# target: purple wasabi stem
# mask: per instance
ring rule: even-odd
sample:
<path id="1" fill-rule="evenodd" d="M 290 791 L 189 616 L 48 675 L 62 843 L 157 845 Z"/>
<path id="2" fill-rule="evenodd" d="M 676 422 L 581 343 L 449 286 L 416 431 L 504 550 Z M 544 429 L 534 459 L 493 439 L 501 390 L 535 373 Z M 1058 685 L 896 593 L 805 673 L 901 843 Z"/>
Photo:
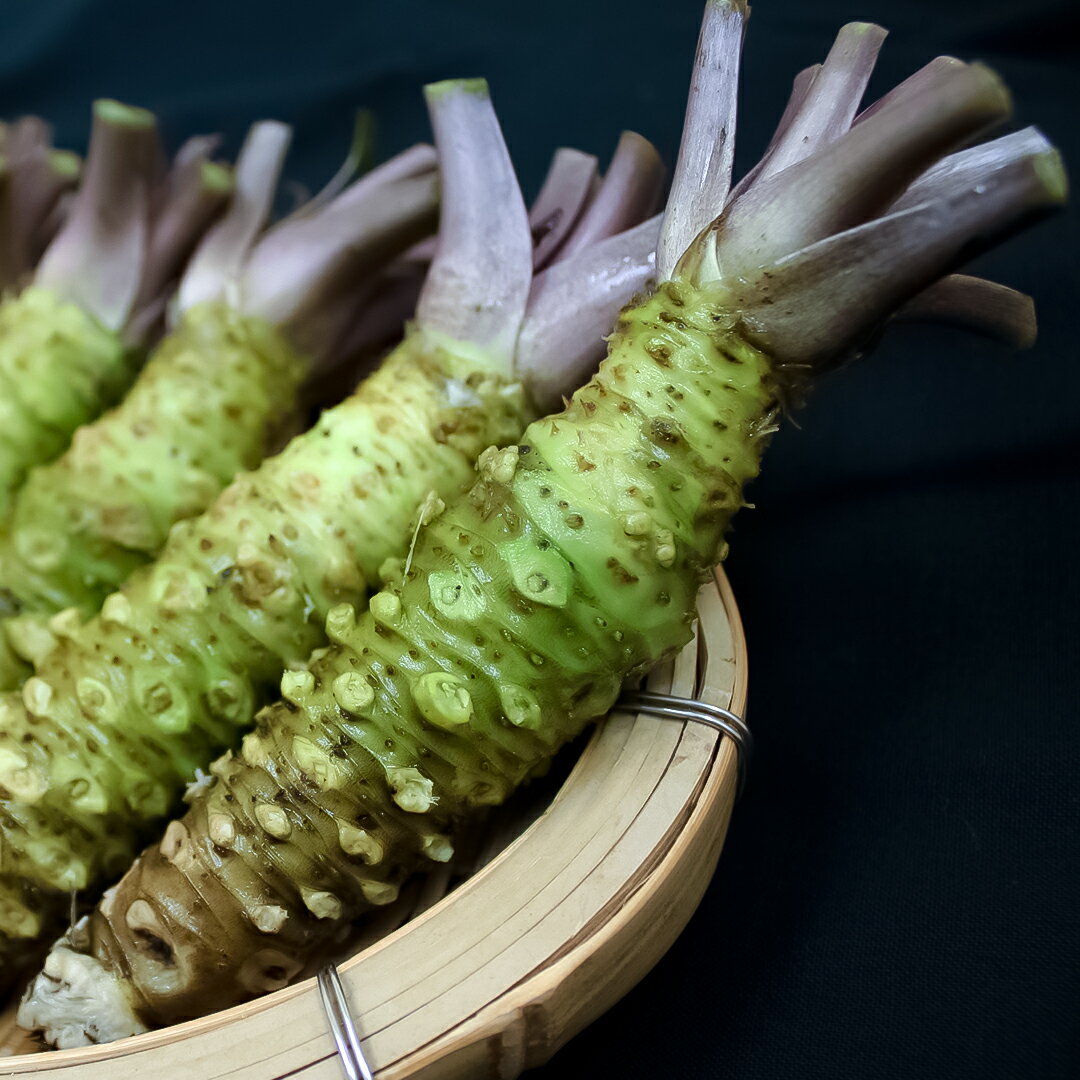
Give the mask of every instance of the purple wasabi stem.
<path id="1" fill-rule="evenodd" d="M 406 158 L 410 170 L 428 157 L 412 149 L 367 174 L 317 213 L 289 220 L 269 232 L 255 247 L 240 281 L 239 304 L 246 313 L 260 316 L 286 330 L 290 340 L 311 359 L 316 370 L 321 362 L 336 358 L 336 345 L 358 305 L 357 288 L 373 270 L 435 227 L 438 214 L 438 173 L 432 168 L 408 173 L 399 159 Z"/>
<path id="2" fill-rule="evenodd" d="M 403 339 L 407 322 L 414 316 L 418 298 L 423 286 L 428 264 L 401 257 L 394 261 L 368 287 L 357 290 L 350 317 L 345 317 L 334 344 L 325 350 L 324 356 L 302 389 L 306 409 L 320 410 L 336 404 L 349 395 L 384 355 Z"/>
<path id="3" fill-rule="evenodd" d="M 1016 349 L 1030 348 L 1036 341 L 1037 325 L 1033 300 L 1030 296 L 1001 284 L 970 275 L 953 274 L 945 277 L 920 293 L 900 309 L 894 317 L 897 322 L 939 323 L 981 335 Z"/>
<path id="4" fill-rule="evenodd" d="M 542 269 L 556 256 L 560 246 L 573 228 L 588 202 L 598 170 L 597 157 L 571 148 L 557 149 L 543 184 L 529 211 L 529 219 L 534 241 L 534 269 Z"/>
<path id="5" fill-rule="evenodd" d="M 17 210 L 17 225 L 19 230 L 25 271 L 31 271 L 62 227 L 70 213 L 82 172 L 83 162 L 79 155 L 71 151 L 50 149 L 43 164 L 33 170 L 17 168 L 15 194 Z"/>
<path id="6" fill-rule="evenodd" d="M 57 196 L 30 236 L 26 256 L 27 265 L 32 268 L 38 264 L 42 255 L 65 225 L 76 197 L 76 192 L 83 169 L 83 161 L 76 153 L 63 150 L 53 150 L 49 156 L 47 183 L 58 191 Z"/>
<path id="7" fill-rule="evenodd" d="M 1034 344 L 1036 333 L 1034 305 L 1030 297 L 1000 284 L 968 275 L 949 275 L 908 302 L 896 313 L 895 321 L 916 321 L 946 324 L 991 338 L 1014 348 L 1027 348 Z M 894 212 L 911 208 L 966 184 L 975 190 L 988 172 L 1036 155 L 1052 151 L 1052 146 L 1037 129 L 1030 127 L 948 155 L 928 169 L 909 186 L 889 209 Z"/>
<path id="8" fill-rule="evenodd" d="M 6 155 L 0 153 L 0 290 L 11 289 L 16 283 L 21 273 L 22 263 L 16 241 L 15 221 L 16 217 L 14 203 L 12 170 Z"/>
<path id="9" fill-rule="evenodd" d="M 425 87 L 425 94 L 445 168 L 445 190 L 438 246 L 417 309 L 417 323 L 427 332 L 469 342 L 486 350 L 495 359 L 504 359 L 509 369 L 531 284 L 532 241 L 526 209 L 491 104 L 485 80 L 450 80 Z M 474 125 L 488 133 L 479 150 L 458 162 L 458 128 Z M 484 204 L 463 195 L 457 185 L 492 191 L 492 201 Z M 499 215 L 491 215 L 491 202 L 503 208 Z"/>
<path id="10" fill-rule="evenodd" d="M 398 172 L 384 174 L 386 180 L 414 176 L 438 167 L 438 157 L 433 147 L 427 144 L 418 144 L 382 165 L 379 169 L 385 169 L 392 165 Z M 414 244 L 402 257 L 403 262 L 419 265 L 421 273 L 425 273 L 435 254 L 437 237 L 433 234 Z M 302 206 L 285 221 L 305 215 L 306 207 Z M 349 188 L 337 198 L 350 198 L 353 188 Z"/>
<path id="11" fill-rule="evenodd" d="M 901 194 L 910 182 L 940 157 L 1009 116 L 1010 96 L 999 78 L 985 66 L 955 62 L 926 84 L 914 82 L 908 90 L 820 152 L 748 188 L 688 250 L 680 265 L 697 280 L 733 280 L 880 213 Z"/>
<path id="12" fill-rule="evenodd" d="M 821 63 L 816 63 L 801 70 L 792 81 L 792 88 L 780 119 L 763 156 L 754 167 L 755 172 L 763 162 L 769 159 L 777 144 L 783 137 L 795 119 L 823 66 Z"/>
<path id="13" fill-rule="evenodd" d="M 386 161 L 342 190 L 332 201 L 338 208 L 347 208 L 354 202 L 361 202 L 367 198 L 373 186 L 388 186 L 398 181 L 425 175 L 439 167 L 440 158 L 432 144 L 421 143 L 410 147 Z M 293 219 L 287 217 L 286 222 Z"/>
<path id="14" fill-rule="evenodd" d="M 361 218 L 367 216 L 369 207 L 376 206 L 399 190 L 407 191 L 421 181 L 417 190 L 434 191 L 437 161 L 433 148 L 423 145 L 408 150 L 373 170 L 339 194 L 336 198 L 316 212 L 300 214 L 284 220 L 268 231 L 254 247 L 249 265 L 244 272 L 243 300 L 246 309 L 276 321 L 288 317 L 303 304 L 303 298 L 294 295 L 295 281 L 300 278 L 308 280 L 312 275 L 307 267 L 327 262 L 329 251 L 334 259 L 347 256 L 354 239 L 341 231 L 341 224 L 350 217 Z"/>
<path id="15" fill-rule="evenodd" d="M 646 292 L 656 280 L 655 255 L 662 217 L 658 215 L 633 228 L 596 242 L 573 256 L 558 261 L 535 277 L 527 313 L 518 342 L 517 367 L 534 401 L 542 410 L 555 411 L 564 396 L 587 380 L 602 357 L 604 337 L 609 332 L 619 309 L 636 294 Z"/>
<path id="16" fill-rule="evenodd" d="M 731 192 L 728 201 L 734 201 L 754 184 L 804 159 L 840 136 L 850 128 L 887 32 L 876 24 L 850 23 L 841 28 L 824 63 L 806 68 L 796 76 L 786 107 L 762 158 Z"/>
<path id="17" fill-rule="evenodd" d="M 572 232 L 559 250 L 559 259 L 570 258 L 600 240 L 623 231 L 659 209 L 666 172 L 659 154 L 651 143 L 635 132 L 625 131 L 621 135 L 614 155 L 595 196 L 581 215 Z"/>
<path id="18" fill-rule="evenodd" d="M 209 148 L 215 140 L 205 135 L 188 141 L 174 160 L 163 194 L 152 220 L 145 268 L 135 305 L 136 309 L 164 302 L 164 294 L 212 222 L 226 207 L 234 191 L 232 169 L 209 160 Z"/>
<path id="19" fill-rule="evenodd" d="M 915 179 L 889 209 L 893 211 L 914 206 L 936 196 L 939 192 L 954 189 L 957 184 L 975 184 L 986 171 L 1053 149 L 1050 143 L 1034 126 L 987 141 L 946 156 Z"/>
<path id="20" fill-rule="evenodd" d="M 43 227 L 63 194 L 72 190 L 78 181 L 82 161 L 75 153 L 54 150 L 51 145 L 51 129 L 46 122 L 36 117 L 23 117 L 8 127 L 5 142 L 5 155 L 12 172 L 13 243 L 21 274 L 29 272 L 37 262 L 51 238 L 51 234 L 43 235 Z"/>
<path id="21" fill-rule="evenodd" d="M 206 161 L 211 159 L 220 149 L 223 140 L 221 134 L 203 134 L 189 137 L 180 146 L 174 154 L 172 169 L 174 173 L 197 161 Z"/>
<path id="22" fill-rule="evenodd" d="M 733 164 L 738 82 L 742 45 L 749 9 L 744 0 L 709 0 L 701 28 L 686 110 L 682 138 L 657 253 L 657 273 L 662 281 L 670 277 L 680 257 L 698 233 L 709 224 L 728 199 Z"/>
<path id="23" fill-rule="evenodd" d="M 147 220 L 153 172 L 159 147 L 155 118 L 151 113 L 109 100 L 95 102 L 92 134 L 83 179 L 63 228 L 43 255 L 36 274 L 36 283 L 64 299 L 74 301 L 106 327 L 117 331 L 124 326 L 136 297 L 143 268 L 148 229 Z"/>
<path id="24" fill-rule="evenodd" d="M 794 121 L 822 66 L 820 63 L 805 68 L 795 76 L 785 108 L 762 157 L 742 178 L 730 191 L 727 201 L 734 201 L 756 180 L 764 165 Z"/>
<path id="25" fill-rule="evenodd" d="M 741 314 L 750 338 L 789 365 L 816 365 L 854 353 L 891 313 L 971 255 L 978 248 L 1033 217 L 1066 201 L 1067 183 L 1059 155 L 1053 150 L 1038 152 L 990 170 L 974 181 L 967 178 L 939 189 L 934 198 L 904 210 L 893 212 L 785 255 L 745 279 L 725 279 L 734 306 Z"/>
<path id="26" fill-rule="evenodd" d="M 315 401 L 334 401 L 344 394 L 376 357 L 400 338 L 406 321 L 413 315 L 429 264 L 435 253 L 437 240 L 434 235 L 410 247 L 407 253 L 386 269 L 358 307 L 360 315 L 346 326 L 332 351 L 340 360 L 329 379 L 322 371 L 311 387 Z M 598 165 L 596 157 L 571 148 L 560 148 L 555 153 L 543 184 L 528 213 L 534 246 L 533 259 L 534 273 L 562 257 L 561 245 L 579 220 L 593 190 Z"/>
<path id="27" fill-rule="evenodd" d="M 275 121 L 262 121 L 252 126 L 238 157 L 234 174 L 235 190 L 228 210 L 223 217 L 205 236 L 186 267 L 177 295 L 177 310 L 183 311 L 200 302 L 220 298 L 226 287 L 235 281 L 253 244 L 265 225 L 270 213 L 278 178 L 291 137 L 291 128 Z"/>
<path id="28" fill-rule="evenodd" d="M 439 151 L 441 193 L 439 238 L 417 242 L 382 273 L 356 308 L 359 315 L 341 324 L 336 344 L 326 352 L 338 359 L 332 367 L 322 366 L 307 393 L 316 401 L 334 400 L 354 384 L 373 356 L 399 339 L 405 320 L 412 316 L 418 330 L 436 342 L 446 338 L 457 351 L 481 347 L 489 361 L 508 376 L 513 370 L 513 346 L 519 331 L 532 278 L 532 241 L 527 212 L 484 80 L 449 80 L 427 87 L 425 93 Z M 393 178 L 420 177 L 436 163 L 432 147 L 415 147 L 375 170 Z M 350 189 L 337 198 L 339 204 L 352 198 Z"/>
<path id="29" fill-rule="evenodd" d="M 755 170 L 755 181 L 763 180 L 808 157 L 843 134 L 850 128 L 864 93 L 886 33 L 879 25 L 864 23 L 850 23 L 841 28 L 826 59 L 811 79 L 796 84 L 793 93 L 798 93 L 800 99 L 782 119 L 772 143 Z"/>
<path id="30" fill-rule="evenodd" d="M 542 402 L 554 402 L 585 380 L 603 356 L 603 333 L 609 329 L 620 307 L 654 278 L 654 255 L 659 218 L 644 226 L 637 225 L 653 202 L 652 192 L 662 173 L 657 152 L 645 139 L 628 132 L 620 142 L 622 160 L 613 163 L 602 186 L 603 200 L 599 213 L 557 214 L 560 243 L 548 257 L 546 270 L 536 274 L 537 255 L 534 250 L 534 274 L 524 323 L 518 337 L 516 366 L 528 390 Z M 399 337 L 404 322 L 412 312 L 423 280 L 426 244 L 417 244 L 382 275 L 372 294 L 364 296 L 364 316 L 346 326 L 332 352 L 343 359 L 329 379 L 321 371 L 313 388 L 315 400 L 335 400 L 372 356 Z M 587 155 L 566 149 L 557 152 L 547 178 L 528 216 L 532 223 L 543 219 L 552 207 L 570 207 L 588 194 L 595 161 Z M 578 241 L 579 230 L 592 234 L 587 244 Z M 624 230 L 609 244 L 613 230 Z"/>
<path id="31" fill-rule="evenodd" d="M 890 90 L 884 95 L 859 112 L 853 122 L 853 126 L 864 122 L 886 107 L 892 106 L 895 102 L 905 99 L 914 91 L 930 90 L 931 96 L 944 79 L 948 79 L 955 66 L 962 63 L 957 58 L 945 55 L 936 57 Z"/>

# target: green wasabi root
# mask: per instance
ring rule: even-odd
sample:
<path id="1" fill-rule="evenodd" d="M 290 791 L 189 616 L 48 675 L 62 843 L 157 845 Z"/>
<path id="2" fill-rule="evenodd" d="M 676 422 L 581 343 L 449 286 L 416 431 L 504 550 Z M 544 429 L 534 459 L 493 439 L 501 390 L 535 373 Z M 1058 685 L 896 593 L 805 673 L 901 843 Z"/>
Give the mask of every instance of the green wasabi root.
<path id="1" fill-rule="evenodd" d="M 404 558 L 415 509 L 432 489 L 449 497 L 468 482 L 478 452 L 491 442 L 509 442 L 530 417 L 521 387 L 490 371 L 478 350 L 465 358 L 430 344 L 414 333 L 360 389 L 277 456 L 230 485 L 203 516 L 176 525 L 158 562 L 135 573 L 85 626 L 64 632 L 19 693 L 0 696 L 0 887 L 21 888 L 29 905 L 93 886 L 125 869 L 155 823 L 172 811 L 184 782 L 235 740 L 286 669 L 299 667 L 324 640 L 326 614 L 342 601 L 363 608 L 368 588 L 389 556 Z M 27 935 L 23 924 L 0 924 L 0 960 Z"/>
<path id="2" fill-rule="evenodd" d="M 35 468 L 12 501 L 9 518 L 0 532 L 0 584 L 22 609 L 47 614 L 75 606 L 88 616 L 137 568 L 155 557 L 175 522 L 201 512 L 239 471 L 254 468 L 288 425 L 307 364 L 272 326 L 258 318 L 241 316 L 222 303 L 193 307 L 147 364 L 131 392 L 112 412 L 78 431 L 68 451 L 51 464 Z"/>
<path id="3" fill-rule="evenodd" d="M 99 324 L 74 303 L 62 301 L 47 289 L 32 287 L 0 304 L 0 517 L 10 512 L 11 498 L 34 465 L 55 458 L 68 445 L 73 429 L 90 421 L 119 398 L 135 371 L 135 355 L 123 346 L 118 335 Z"/>
<path id="4" fill-rule="evenodd" d="M 451 858 L 456 833 L 475 807 L 499 803 L 561 744 L 610 707 L 626 677 L 647 669 L 689 639 L 698 583 L 722 553 L 724 531 L 758 462 L 777 409 L 778 383 L 767 356 L 742 340 L 706 294 L 669 282 L 645 305 L 624 314 L 600 372 L 562 414 L 531 424 L 519 446 L 485 452 L 474 488 L 437 514 L 420 536 L 403 581 L 375 597 L 364 617 L 348 604 L 333 608 L 326 623 L 332 644 L 307 671 L 285 675 L 282 702 L 264 710 L 239 752 L 217 761 L 212 785 L 193 795 L 191 807 L 137 863 L 90 918 L 84 947 L 114 994 L 124 989 L 119 1022 L 158 1026 L 227 1006 L 284 984 L 347 919 L 395 898 L 402 880 L 416 867 Z M 40 982 L 19 1016 L 27 1026 L 54 1027 L 56 987 Z M 113 1023 L 105 1006 L 89 1011 L 97 1025 Z M 88 1029 L 73 1039 L 68 1025 L 65 1045 L 94 1037 Z"/>

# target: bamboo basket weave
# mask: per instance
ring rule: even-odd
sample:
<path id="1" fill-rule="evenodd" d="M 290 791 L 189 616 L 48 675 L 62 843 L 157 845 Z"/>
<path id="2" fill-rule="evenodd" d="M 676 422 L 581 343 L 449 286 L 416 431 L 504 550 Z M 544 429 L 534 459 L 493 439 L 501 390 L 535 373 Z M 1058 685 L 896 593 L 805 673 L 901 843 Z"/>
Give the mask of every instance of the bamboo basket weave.
<path id="1" fill-rule="evenodd" d="M 470 876 L 455 887 L 449 872 L 429 878 L 372 926 L 338 966 L 369 1064 L 379 1080 L 510 1079 L 548 1060 L 555 1051 L 638 982 L 673 942 L 696 907 L 712 874 L 726 831 L 737 783 L 734 745 L 705 726 L 641 714 L 613 713 L 594 733 L 554 795 L 537 808 L 535 795 L 496 819 Z M 29 1042 L 14 1033 L 10 1012 L 6 1018 L 8 1057 L 0 1059 L 0 1076 L 46 1075 L 52 1080 L 217 1080 L 339 1080 L 342 1072 L 315 981 L 312 977 L 261 999 L 196 1021 L 99 1047 L 50 1053 L 27 1053 Z M 720 571 L 700 590 L 698 634 L 671 664 L 651 674 L 649 688 L 743 712 L 746 698 L 747 648 L 729 584 Z"/>

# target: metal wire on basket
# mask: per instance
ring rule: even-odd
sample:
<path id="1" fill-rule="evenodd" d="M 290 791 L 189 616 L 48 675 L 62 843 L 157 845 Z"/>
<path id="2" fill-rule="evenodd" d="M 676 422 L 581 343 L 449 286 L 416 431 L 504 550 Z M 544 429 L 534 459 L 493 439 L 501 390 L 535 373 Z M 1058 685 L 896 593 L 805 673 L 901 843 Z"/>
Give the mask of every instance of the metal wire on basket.
<path id="1" fill-rule="evenodd" d="M 319 970 L 317 980 L 320 996 L 331 1034 L 334 1040 L 344 1073 L 348 1080 L 373 1080 L 373 1074 L 363 1054 L 360 1039 L 351 1015 L 344 989 L 336 965 L 329 963 Z"/>
<path id="2" fill-rule="evenodd" d="M 744 719 L 732 711 L 697 700 L 642 690 L 627 690 L 620 698 L 616 706 L 621 710 L 634 711 L 665 718 L 702 723 L 732 740 L 737 754 L 737 798 L 743 794 L 753 748 L 752 735 Z"/>

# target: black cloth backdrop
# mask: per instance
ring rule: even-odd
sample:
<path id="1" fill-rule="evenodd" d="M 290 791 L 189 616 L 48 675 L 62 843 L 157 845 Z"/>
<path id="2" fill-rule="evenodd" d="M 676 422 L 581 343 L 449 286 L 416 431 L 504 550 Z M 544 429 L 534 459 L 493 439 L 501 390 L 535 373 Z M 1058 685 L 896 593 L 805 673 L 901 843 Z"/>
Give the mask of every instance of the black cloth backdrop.
<path id="1" fill-rule="evenodd" d="M 760 750 L 713 883 L 689 927 L 659 966 L 616 1007 L 536 1072 L 537 1078 L 696 1076 L 729 1080 L 887 1080 L 916 1077 L 1045 1080 L 1080 1076 L 1077 735 L 1080 598 L 1075 556 L 1080 495 L 1080 357 L 1076 345 L 1078 217 L 1070 210 L 979 261 L 981 272 L 1035 295 L 1043 331 L 1034 351 L 1018 354 L 941 329 L 894 331 L 871 358 L 824 381 L 798 420 L 777 437 L 733 536 L 729 570 L 747 627 L 751 661 L 751 717 Z M 248 121 L 271 115 L 297 125 L 289 176 L 313 188 L 338 164 L 357 104 L 377 110 L 384 156 L 428 135 L 419 87 L 434 78 L 487 76 L 527 194 L 535 191 L 553 147 L 569 144 L 607 157 L 621 128 L 640 130 L 673 162 L 701 7 L 699 0 L 512 3 L 478 0 L 133 3 L 128 0 L 7 0 L 0 8 L 0 114 L 39 113 L 55 121 L 59 144 L 84 147 L 89 99 L 107 94 L 156 109 L 170 138 L 220 129 L 233 152 Z M 763 147 L 797 70 L 821 58 L 842 21 L 868 18 L 891 29 L 871 91 L 880 92 L 939 52 L 989 61 L 1014 89 L 1017 122 L 1040 124 L 1078 167 L 1079 10 L 1068 1 L 848 0 L 758 0 L 745 49 L 738 166 L 744 170 Z"/>

